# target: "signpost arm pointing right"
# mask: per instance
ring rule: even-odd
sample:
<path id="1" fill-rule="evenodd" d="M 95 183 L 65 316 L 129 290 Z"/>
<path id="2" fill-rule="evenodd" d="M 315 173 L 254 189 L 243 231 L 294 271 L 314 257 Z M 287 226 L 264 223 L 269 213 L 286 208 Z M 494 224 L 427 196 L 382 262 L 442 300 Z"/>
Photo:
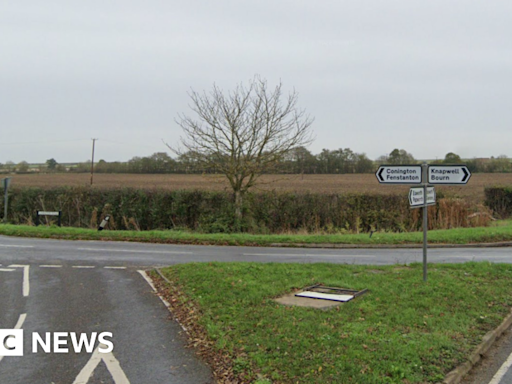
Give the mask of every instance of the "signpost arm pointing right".
<path id="1" fill-rule="evenodd" d="M 462 182 L 467 182 L 467 179 L 468 181 L 470 175 L 468 171 L 467 172 L 466 167 L 463 167 L 462 170 L 464 174 L 464 176 L 462 180 Z"/>

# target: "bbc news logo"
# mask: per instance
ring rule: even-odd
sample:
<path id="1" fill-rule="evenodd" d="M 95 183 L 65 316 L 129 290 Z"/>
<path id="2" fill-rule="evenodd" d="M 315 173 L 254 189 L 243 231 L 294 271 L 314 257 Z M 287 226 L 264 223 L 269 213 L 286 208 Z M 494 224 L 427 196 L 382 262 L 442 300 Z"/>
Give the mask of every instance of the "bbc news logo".
<path id="1" fill-rule="evenodd" d="M 99 343 L 98 351 L 101 353 L 109 353 L 113 351 L 114 346 L 111 340 L 113 334 L 109 332 L 92 332 L 91 334 L 70 332 L 45 332 L 44 336 L 34 331 L 31 338 L 32 353 L 38 353 L 41 351 L 45 353 L 70 353 L 71 350 L 75 353 L 81 353 L 83 349 L 88 353 L 92 353 L 97 340 Z M 0 357 L 7 356 L 24 356 L 24 334 L 22 329 L 0 329 Z"/>
<path id="2" fill-rule="evenodd" d="M 23 356 L 23 329 L 0 329 L 0 356 Z"/>

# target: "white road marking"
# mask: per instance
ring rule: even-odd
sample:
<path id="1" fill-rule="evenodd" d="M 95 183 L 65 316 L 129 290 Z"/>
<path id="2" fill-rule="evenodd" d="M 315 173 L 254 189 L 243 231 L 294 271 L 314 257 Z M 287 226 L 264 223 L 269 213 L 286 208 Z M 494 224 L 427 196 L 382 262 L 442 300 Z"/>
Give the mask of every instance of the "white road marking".
<path id="1" fill-rule="evenodd" d="M 4 244 L 0 244 L 0 247 L 18 248 L 34 248 L 34 246 L 18 245 L 12 245 Z"/>
<path id="2" fill-rule="evenodd" d="M 72 268 L 83 269 L 92 269 L 96 267 L 94 266 L 72 266 Z"/>
<path id="3" fill-rule="evenodd" d="M 156 287 L 154 285 L 152 280 L 147 274 L 144 270 L 138 270 L 138 272 L 146 281 L 155 292 L 157 292 Z"/>
<path id="4" fill-rule="evenodd" d="M 63 266 L 61 265 L 39 265 L 40 268 L 60 268 Z"/>
<path id="5" fill-rule="evenodd" d="M 127 267 L 117 266 L 105 266 L 104 269 L 114 269 L 123 270 L 127 269 Z"/>
<path id="6" fill-rule="evenodd" d="M 18 320 L 18 321 L 15 326 L 14 329 L 21 329 L 27 316 L 27 314 L 21 314 Z"/>
<path id="7" fill-rule="evenodd" d="M 13 264 L 15 265 L 10 265 L 9 268 L 23 268 L 23 285 L 22 292 L 24 297 L 28 297 L 29 295 L 30 290 L 29 277 L 29 270 L 30 266 L 28 265 L 21 265 Z"/>
<path id="8" fill-rule="evenodd" d="M 23 325 L 26 318 L 27 314 L 21 314 L 18 320 L 18 321 L 15 326 L 14 329 L 21 329 Z M 0 356 L 0 362 L 1 362 L 4 356 Z"/>
<path id="9" fill-rule="evenodd" d="M 29 270 L 30 266 L 29 265 L 25 265 L 23 269 L 24 270 L 23 277 L 23 296 L 28 298 L 30 290 L 29 279 Z"/>
<path id="10" fill-rule="evenodd" d="M 144 251 L 140 250 L 122 249 L 111 249 L 105 248 L 107 249 L 97 248 L 77 248 L 77 250 L 89 251 L 96 252 L 116 252 L 135 253 L 152 254 L 150 253 L 157 254 L 193 254 L 193 252 L 177 251 Z"/>
<path id="11" fill-rule="evenodd" d="M 0 272 L 6 272 L 15 271 L 15 269 L 11 268 L 0 268 Z"/>
<path id="12" fill-rule="evenodd" d="M 130 384 L 130 383 L 126 375 L 122 369 L 118 360 L 114 356 L 112 352 L 106 353 L 100 353 L 99 350 L 100 346 L 103 349 L 107 347 L 100 344 L 93 353 L 91 357 L 87 363 L 76 378 L 73 384 L 86 384 L 92 376 L 96 368 L 102 360 L 110 373 L 115 384 Z"/>
<path id="13" fill-rule="evenodd" d="M 158 292 L 153 282 L 153 281 L 147 274 L 144 270 L 137 270 L 146 281 L 157 295 L 166 307 L 170 310 L 170 303 L 158 294 Z M 188 332 L 184 325 L 178 320 L 176 318 L 176 320 L 183 330 L 184 332 Z"/>
<path id="14" fill-rule="evenodd" d="M 509 369 L 512 365 L 512 354 L 511 354 L 496 373 L 489 383 L 490 384 L 498 384 L 502 381 L 501 380 L 506 374 Z"/>

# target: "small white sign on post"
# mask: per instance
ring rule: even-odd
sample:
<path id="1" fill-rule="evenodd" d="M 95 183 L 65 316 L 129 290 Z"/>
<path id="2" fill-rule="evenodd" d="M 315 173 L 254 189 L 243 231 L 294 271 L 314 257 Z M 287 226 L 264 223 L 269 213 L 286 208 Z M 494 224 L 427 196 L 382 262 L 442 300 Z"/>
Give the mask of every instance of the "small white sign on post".
<path id="1" fill-rule="evenodd" d="M 411 208 L 419 208 L 424 206 L 424 187 L 412 187 L 409 192 L 409 201 Z M 436 201 L 436 195 L 434 187 L 427 187 L 427 206 L 435 205 Z"/>

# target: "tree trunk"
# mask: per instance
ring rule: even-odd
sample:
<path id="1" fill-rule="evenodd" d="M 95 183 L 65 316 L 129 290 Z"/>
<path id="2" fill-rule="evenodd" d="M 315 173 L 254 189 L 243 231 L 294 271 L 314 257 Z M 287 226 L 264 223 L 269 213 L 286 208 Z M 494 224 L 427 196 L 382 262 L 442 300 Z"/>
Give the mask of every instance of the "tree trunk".
<path id="1" fill-rule="evenodd" d="M 239 191 L 235 191 L 235 220 L 234 225 L 237 232 L 241 231 L 242 215 L 243 196 L 241 191 L 237 190 Z"/>

